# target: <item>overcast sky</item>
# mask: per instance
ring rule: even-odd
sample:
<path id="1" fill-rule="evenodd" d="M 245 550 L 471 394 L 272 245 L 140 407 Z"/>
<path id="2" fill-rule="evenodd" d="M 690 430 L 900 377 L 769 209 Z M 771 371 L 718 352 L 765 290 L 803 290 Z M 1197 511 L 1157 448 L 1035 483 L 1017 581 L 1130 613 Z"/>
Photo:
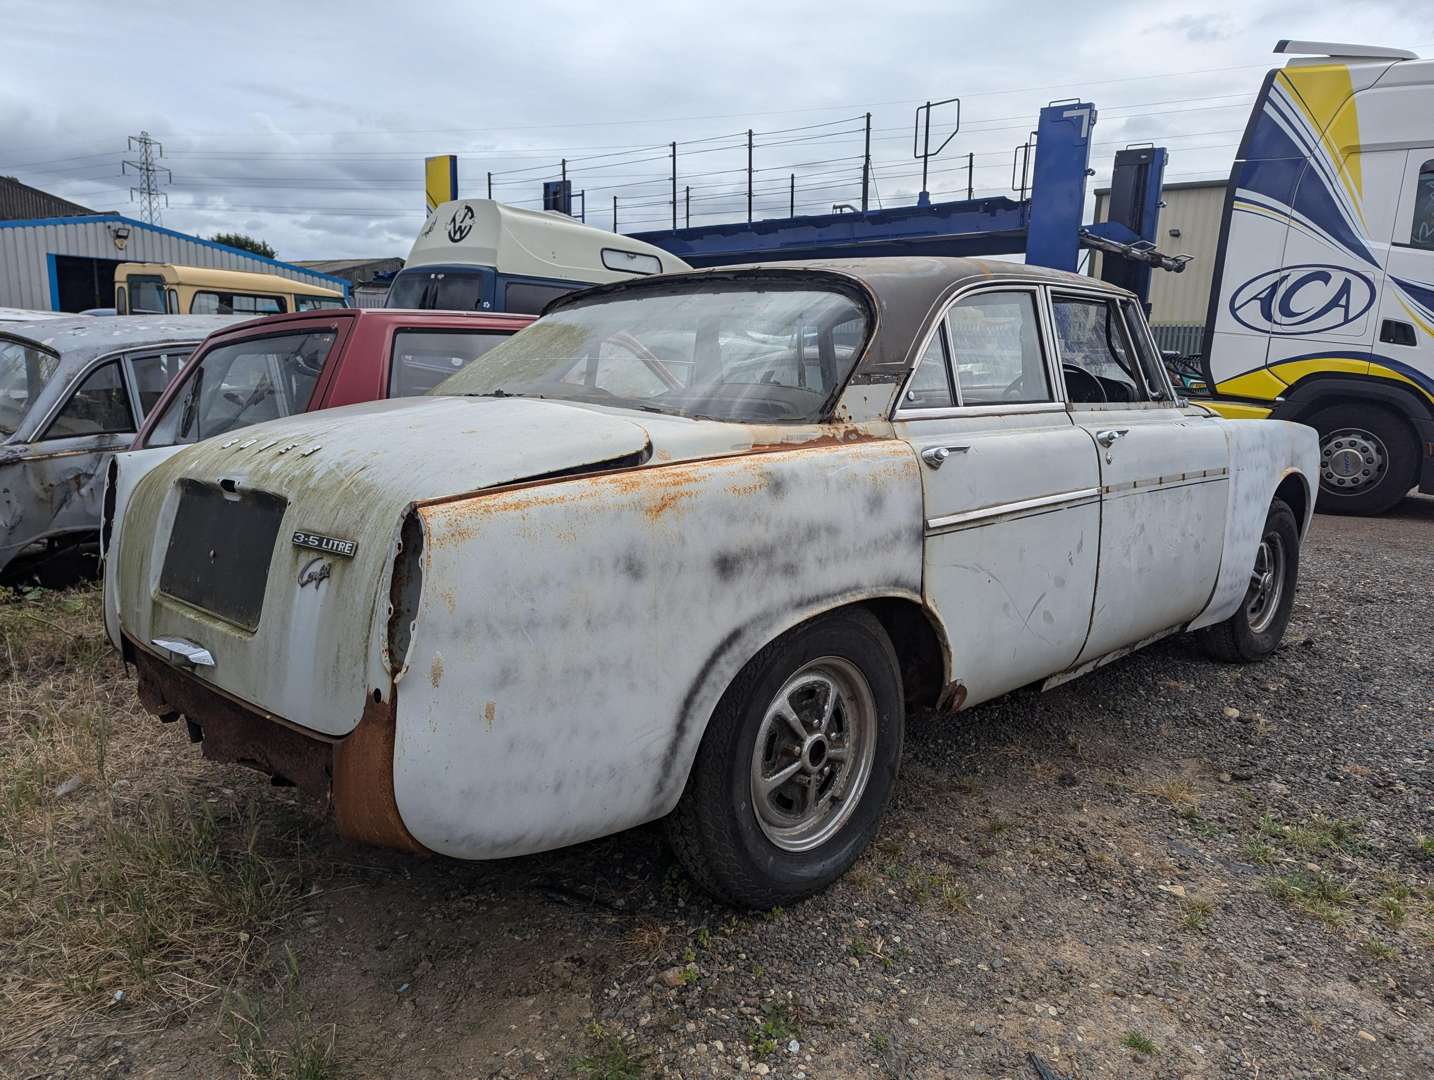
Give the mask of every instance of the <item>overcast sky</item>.
<path id="1" fill-rule="evenodd" d="M 670 224 L 668 142 L 678 140 L 678 189 L 691 185 L 692 223 L 746 217 L 746 130 L 755 129 L 756 216 L 786 216 L 790 173 L 797 173 L 797 213 L 817 213 L 860 198 L 862 113 L 872 112 L 875 194 L 885 206 L 913 202 L 921 166 L 911 158 L 913 110 L 924 99 L 961 97 L 960 131 L 931 166 L 930 189 L 937 200 L 965 195 L 965 154 L 974 153 L 977 194 L 1007 192 L 1013 152 L 1049 100 L 1080 96 L 1100 109 L 1092 163 L 1102 184 L 1116 148 L 1151 140 L 1171 150 L 1167 181 L 1225 175 L 1263 70 L 1281 62 L 1269 54 L 1277 38 L 1353 41 L 1434 51 L 1434 33 L 1418 4 L 1251 0 L 1241 6 L 1148 2 L 907 3 L 758 2 L 454 3 L 245 3 L 147 6 L 0 0 L 6 59 L 0 66 L 0 171 L 93 208 L 136 214 L 122 169 L 127 137 L 146 129 L 161 141 L 172 176 L 163 224 L 202 235 L 236 230 L 263 238 L 286 259 L 404 256 L 423 221 L 422 158 L 447 151 L 460 154 L 460 194 L 481 196 L 493 171 L 496 198 L 539 206 L 542 179 L 555 179 L 564 156 L 575 188 L 586 190 L 588 221 L 611 228 L 614 195 L 623 232 Z M 939 110 L 933 132 L 943 138 L 955 113 Z"/>

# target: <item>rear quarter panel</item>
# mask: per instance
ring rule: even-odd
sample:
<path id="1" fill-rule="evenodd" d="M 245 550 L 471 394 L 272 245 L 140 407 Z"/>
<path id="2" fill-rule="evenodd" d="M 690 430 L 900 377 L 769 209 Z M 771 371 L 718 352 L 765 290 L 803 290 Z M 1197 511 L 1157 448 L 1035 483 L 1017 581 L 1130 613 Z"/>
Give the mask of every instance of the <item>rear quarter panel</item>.
<path id="1" fill-rule="evenodd" d="M 676 804 L 711 713 L 734 676 L 757 650 L 787 629 L 823 610 L 875 595 L 921 597 L 922 489 L 913 452 L 901 441 L 879 440 L 675 464 L 501 491 L 423 507 L 422 594 L 410 651 L 396 691 L 395 795 L 405 826 L 426 847 L 455 857 L 486 858 L 523 854 L 586 840 L 660 817 Z"/>
<path id="2" fill-rule="evenodd" d="M 1188 628 L 1194 629 L 1219 623 L 1235 612 L 1247 592 L 1249 578 L 1270 505 L 1280 484 L 1290 475 L 1299 475 L 1306 493 L 1306 510 L 1300 525 L 1302 540 L 1308 533 L 1318 488 L 1319 438 L 1313 429 L 1301 424 L 1271 420 L 1218 420 L 1226 433 L 1230 448 L 1230 476 L 1223 551 L 1217 582 L 1209 603 Z"/>

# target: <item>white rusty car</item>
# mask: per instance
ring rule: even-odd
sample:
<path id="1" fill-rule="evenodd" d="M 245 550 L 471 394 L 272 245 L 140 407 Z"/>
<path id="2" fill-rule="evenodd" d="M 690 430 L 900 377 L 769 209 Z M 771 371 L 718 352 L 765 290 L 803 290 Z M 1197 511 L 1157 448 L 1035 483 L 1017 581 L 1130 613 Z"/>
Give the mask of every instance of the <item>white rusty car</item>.
<path id="1" fill-rule="evenodd" d="M 957 711 L 1022 686 L 1059 683 L 1166 634 L 1200 629 L 1215 654 L 1254 660 L 1275 649 L 1288 620 L 1319 468 L 1314 432 L 1288 423 L 1226 421 L 1175 397 L 1140 310 L 1130 295 L 1082 277 L 996 263 L 930 257 L 717 269 L 606 285 L 556 301 L 543 317 L 423 398 L 387 401 L 271 422 L 185 449 L 135 480 L 117 468 L 106 594 L 110 636 L 138 669 L 142 700 L 163 720 L 183 718 L 208 757 L 245 763 L 329 797 L 341 833 L 362 840 L 478 860 L 542 851 L 667 817 L 672 842 L 694 878 L 724 900 L 753 907 L 791 901 L 831 883 L 869 843 L 896 781 L 908 709 Z"/>

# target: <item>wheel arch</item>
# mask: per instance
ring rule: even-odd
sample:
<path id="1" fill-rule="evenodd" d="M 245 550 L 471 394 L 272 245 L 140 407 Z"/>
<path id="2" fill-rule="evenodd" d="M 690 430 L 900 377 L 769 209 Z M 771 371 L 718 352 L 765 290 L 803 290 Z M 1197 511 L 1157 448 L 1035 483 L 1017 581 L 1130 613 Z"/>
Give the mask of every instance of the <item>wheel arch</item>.
<path id="1" fill-rule="evenodd" d="M 723 696 L 753 657 L 780 638 L 815 619 L 848 609 L 862 609 L 876 617 L 890 637 L 900 665 L 905 699 L 908 707 L 935 706 L 947 685 L 951 664 L 947 638 L 935 614 L 926 607 L 919 594 L 901 585 L 840 592 L 758 618 L 727 635 L 703 664 L 684 697 L 666 774 L 683 779 L 664 792 L 656 817 L 670 813 L 683 792 L 703 738 Z"/>
<path id="2" fill-rule="evenodd" d="M 1272 411 L 1270 418 L 1306 422 L 1318 412 L 1332 406 L 1344 404 L 1367 404 L 1381 406 L 1396 412 L 1418 427 L 1421 421 L 1429 422 L 1434 415 L 1434 407 L 1417 387 L 1378 376 L 1341 373 L 1313 373 L 1292 384 Z"/>
<path id="3" fill-rule="evenodd" d="M 1291 468 L 1276 487 L 1274 498 L 1281 499 L 1290 507 L 1295 516 L 1300 538 L 1303 540 L 1312 518 L 1314 501 L 1309 478 L 1299 471 Z"/>

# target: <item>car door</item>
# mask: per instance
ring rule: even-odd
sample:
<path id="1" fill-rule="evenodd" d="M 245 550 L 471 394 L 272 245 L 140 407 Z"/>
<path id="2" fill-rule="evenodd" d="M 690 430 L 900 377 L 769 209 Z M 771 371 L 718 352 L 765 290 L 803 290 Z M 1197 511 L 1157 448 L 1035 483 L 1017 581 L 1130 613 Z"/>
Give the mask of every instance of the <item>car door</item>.
<path id="1" fill-rule="evenodd" d="M 1215 585 L 1222 553 L 1228 484 L 1229 454 L 1224 430 L 1218 419 L 1190 413 L 1175 400 L 1144 319 L 1133 303 L 1105 293 L 1058 290 L 1050 296 L 1052 320 L 1072 421 L 1094 440 L 1098 452 L 1101 519 L 1098 578 L 1089 635 L 1079 657 L 1080 663 L 1147 639 L 1191 619 L 1204 607 Z"/>
<path id="2" fill-rule="evenodd" d="M 91 368 L 47 418 L 17 464 L 25 472 L 24 485 L 32 504 L 12 531 L 6 545 L 16 551 L 38 539 L 98 529 L 105 470 L 110 454 L 127 446 L 134 436 L 137 423 L 120 358 L 103 361 Z"/>
<path id="3" fill-rule="evenodd" d="M 1396 220 L 1387 261 L 1386 288 L 1381 296 L 1380 327 L 1376 350 L 1383 375 L 1390 373 L 1414 383 L 1427 395 L 1434 399 L 1434 148 L 1426 147 L 1408 151 Z"/>
<path id="4" fill-rule="evenodd" d="M 1038 287 L 1014 284 L 983 287 L 958 297 L 937 323 L 903 392 L 894 416 L 895 430 L 920 456 L 925 502 L 924 595 L 947 629 L 955 678 L 962 682 L 967 703 L 985 700 L 1058 671 L 1075 662 L 1087 634 L 1095 586 L 1099 540 L 1099 468 L 1091 437 L 1074 425 L 1061 400 Z"/>

